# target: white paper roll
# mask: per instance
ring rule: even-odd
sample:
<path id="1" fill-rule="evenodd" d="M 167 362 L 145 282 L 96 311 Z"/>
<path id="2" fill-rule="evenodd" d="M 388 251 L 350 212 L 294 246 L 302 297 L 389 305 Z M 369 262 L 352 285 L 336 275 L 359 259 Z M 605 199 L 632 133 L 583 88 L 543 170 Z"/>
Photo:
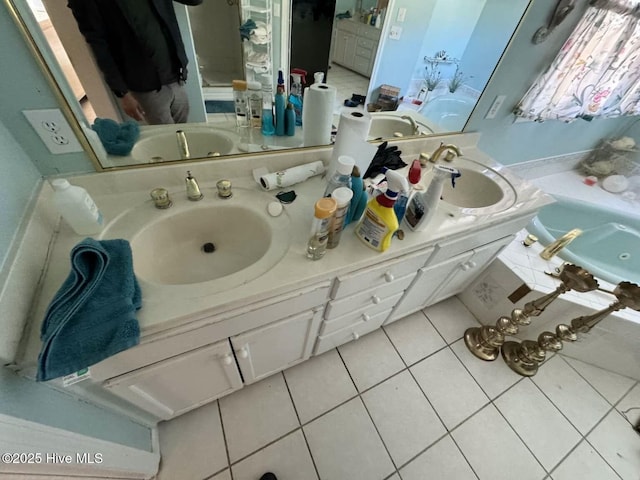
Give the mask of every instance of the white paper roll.
<path id="1" fill-rule="evenodd" d="M 327 84 L 314 84 L 305 89 L 303 108 L 303 130 L 304 146 L 327 145 L 331 143 L 331 131 L 333 119 L 333 114 L 336 96 L 336 88 Z"/>
<path id="2" fill-rule="evenodd" d="M 369 131 L 371 123 L 371 117 L 368 113 L 361 110 L 351 109 L 344 109 L 341 113 L 335 142 L 332 153 L 332 157 L 327 175 L 330 177 L 335 171 L 338 157 L 342 155 L 346 155 L 353 158 L 362 175 L 366 171 L 376 151 L 376 146 L 370 144 L 366 141 Z"/>
<path id="3" fill-rule="evenodd" d="M 317 161 L 311 163 L 305 164 L 281 171 L 262 175 L 259 179 L 260 185 L 266 190 L 271 190 L 279 188 L 283 188 L 306 180 L 312 176 L 322 174 L 325 170 L 322 161 Z"/>

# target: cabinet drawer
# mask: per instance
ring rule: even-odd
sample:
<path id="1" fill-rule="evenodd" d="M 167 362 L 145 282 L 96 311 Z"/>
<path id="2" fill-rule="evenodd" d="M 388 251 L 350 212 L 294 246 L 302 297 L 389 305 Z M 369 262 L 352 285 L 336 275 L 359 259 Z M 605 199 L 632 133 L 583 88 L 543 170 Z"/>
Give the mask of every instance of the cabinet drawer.
<path id="1" fill-rule="evenodd" d="M 358 72 L 365 76 L 369 76 L 369 68 L 371 64 L 371 60 L 368 58 L 364 58 L 357 56 L 354 59 L 353 69 Z"/>
<path id="2" fill-rule="evenodd" d="M 365 38 L 363 38 L 359 36 L 357 39 L 357 46 L 360 47 L 367 49 L 371 52 L 376 45 L 376 42 L 372 40 Z"/>
<path id="3" fill-rule="evenodd" d="M 369 321 L 362 321 L 331 334 L 318 337 L 314 351 L 314 355 L 318 355 L 338 346 L 360 338 L 362 336 L 379 328 L 392 310 L 385 310 L 372 317 Z"/>
<path id="4" fill-rule="evenodd" d="M 373 56 L 373 52 L 371 49 L 362 47 L 363 46 L 357 46 L 356 49 L 356 56 L 369 61 Z"/>
<path id="5" fill-rule="evenodd" d="M 345 314 L 331 320 L 325 320 L 322 324 L 320 331 L 320 335 L 326 335 L 362 321 L 368 322 L 379 313 L 383 311 L 390 310 L 400 299 L 405 291 L 401 291 L 393 295 L 382 300 L 377 304 L 371 304 Z"/>
<path id="6" fill-rule="evenodd" d="M 357 23 L 352 21 L 344 20 L 340 20 L 336 22 L 336 27 L 338 30 L 353 33 L 358 33 L 358 32 L 360 25 Z"/>
<path id="7" fill-rule="evenodd" d="M 530 217 L 521 217 L 488 228 L 474 233 L 470 235 L 469 234 L 449 241 L 439 242 L 436 251 L 429 261 L 430 264 L 436 263 L 445 260 L 463 252 L 476 248 L 512 234 L 523 228 L 528 224 Z"/>
<path id="8" fill-rule="evenodd" d="M 349 312 L 365 307 L 370 307 L 381 303 L 381 301 L 397 293 L 403 292 L 408 286 L 416 275 L 412 273 L 390 283 L 384 284 L 346 298 L 330 301 L 325 311 L 325 319 L 330 320 L 334 319 Z"/>
<path id="9" fill-rule="evenodd" d="M 363 27 L 361 27 L 358 33 L 361 36 L 373 41 L 375 45 L 378 42 L 381 35 L 381 29 L 373 27 L 367 27 L 366 25 Z"/>
<path id="10" fill-rule="evenodd" d="M 338 277 L 335 282 L 331 296 L 332 299 L 338 299 L 361 292 L 372 289 L 378 286 L 390 283 L 411 273 L 416 273 L 418 269 L 422 267 L 430 256 L 434 248 L 429 248 L 403 257 L 385 262 L 373 268 L 368 268 L 349 274 Z"/>

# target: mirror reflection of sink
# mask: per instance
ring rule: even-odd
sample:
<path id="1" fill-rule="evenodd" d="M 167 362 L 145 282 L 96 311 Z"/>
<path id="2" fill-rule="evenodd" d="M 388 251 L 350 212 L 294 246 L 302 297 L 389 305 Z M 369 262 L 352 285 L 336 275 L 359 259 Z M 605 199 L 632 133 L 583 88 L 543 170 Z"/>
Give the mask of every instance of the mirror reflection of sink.
<path id="1" fill-rule="evenodd" d="M 213 290 L 223 290 L 237 286 L 259 277 L 275 265 L 285 254 L 289 245 L 289 219 L 286 213 L 274 218 L 267 214 L 266 207 L 272 198 L 261 192 L 234 188 L 233 198 L 226 200 L 215 198 L 210 194 L 200 201 L 195 203 L 179 198 L 179 193 L 172 194 L 175 204 L 167 210 L 158 210 L 148 201 L 131 209 L 107 226 L 101 238 L 124 238 L 130 241 L 133 254 L 134 271 L 141 281 L 151 284 L 167 286 L 188 286 L 196 284 L 211 286 Z"/>
<path id="2" fill-rule="evenodd" d="M 410 120 L 402 117 L 411 117 L 417 126 L 419 131 L 418 135 L 426 135 L 439 132 L 430 123 L 428 119 L 414 112 L 408 111 L 392 111 L 388 112 L 375 112 L 371 113 L 371 126 L 369 130 L 368 139 L 371 140 L 382 138 L 387 139 L 396 138 L 399 136 L 415 136 L 414 128 Z"/>
<path id="3" fill-rule="evenodd" d="M 132 157 L 139 161 L 147 163 L 156 162 L 181 158 L 176 131 L 182 128 L 174 124 L 171 128 L 162 128 L 158 130 L 150 130 L 144 133 L 136 143 L 131 153 Z M 233 149 L 236 142 L 230 133 L 220 131 L 210 127 L 196 127 L 190 126 L 183 129 L 186 136 L 191 158 L 213 157 L 230 153 Z"/>

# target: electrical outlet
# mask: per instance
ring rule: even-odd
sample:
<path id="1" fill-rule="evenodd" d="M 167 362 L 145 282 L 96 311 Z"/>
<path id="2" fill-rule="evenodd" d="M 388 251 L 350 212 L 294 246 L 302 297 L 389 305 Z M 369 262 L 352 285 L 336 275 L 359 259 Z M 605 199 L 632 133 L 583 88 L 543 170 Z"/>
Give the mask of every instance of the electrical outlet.
<path id="1" fill-rule="evenodd" d="M 83 149 L 61 111 L 58 109 L 45 109 L 41 110 L 23 110 L 24 115 L 52 154 L 64 154 L 69 153 L 82 152 Z"/>
<path id="2" fill-rule="evenodd" d="M 390 28 L 389 37 L 389 38 L 395 40 L 399 40 L 401 36 L 402 31 L 402 27 L 395 25 L 394 25 Z"/>

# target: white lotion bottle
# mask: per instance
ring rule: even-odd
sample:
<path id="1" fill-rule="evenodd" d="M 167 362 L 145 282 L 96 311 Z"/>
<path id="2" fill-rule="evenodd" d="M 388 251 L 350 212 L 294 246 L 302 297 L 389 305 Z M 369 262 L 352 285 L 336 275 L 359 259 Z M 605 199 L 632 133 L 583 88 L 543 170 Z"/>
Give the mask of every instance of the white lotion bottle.
<path id="1" fill-rule="evenodd" d="M 90 235 L 99 233 L 103 227 L 103 216 L 93 200 L 85 189 L 81 187 L 72 185 L 65 179 L 57 179 L 50 182 L 54 190 L 54 202 L 58 210 L 64 219 L 78 235 Z"/>
<path id="2" fill-rule="evenodd" d="M 440 200 L 444 186 L 444 182 L 448 179 L 453 179 L 460 176 L 459 170 L 451 167 L 440 165 L 434 166 L 434 175 L 429 186 L 424 194 L 414 194 L 411 198 L 407 207 L 404 219 L 411 230 L 418 231 L 424 230 L 435 216 L 437 206 Z"/>

